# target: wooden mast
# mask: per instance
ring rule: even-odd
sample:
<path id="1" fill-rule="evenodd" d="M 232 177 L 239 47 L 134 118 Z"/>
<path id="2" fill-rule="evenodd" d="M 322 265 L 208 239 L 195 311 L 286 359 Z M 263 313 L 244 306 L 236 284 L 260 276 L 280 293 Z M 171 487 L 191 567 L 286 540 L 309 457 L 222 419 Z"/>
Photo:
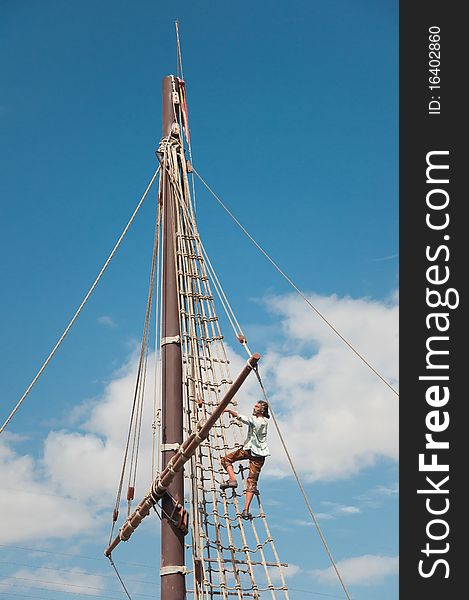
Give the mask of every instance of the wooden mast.
<path id="1" fill-rule="evenodd" d="M 186 600 L 185 535 L 188 531 L 188 515 L 184 508 L 184 464 L 193 457 L 199 446 L 209 438 L 210 431 L 261 357 L 257 354 L 251 355 L 235 381 L 231 382 L 225 372 L 219 381 L 229 386 L 222 398 L 207 398 L 205 403 L 213 407 L 211 411 L 204 411 L 187 438 L 183 441 L 183 417 L 184 413 L 182 333 L 187 336 L 186 321 L 181 321 L 181 314 L 187 315 L 185 301 L 180 308 L 179 270 L 185 266 L 178 266 L 178 251 L 182 252 L 178 238 L 179 211 L 184 212 L 183 199 L 177 194 L 183 185 L 181 181 L 184 157 L 180 124 L 180 81 L 171 75 L 163 78 L 162 93 L 162 139 L 156 154 L 161 164 L 159 199 L 162 218 L 162 282 L 161 349 L 162 379 L 160 448 L 162 453 L 161 467 L 148 492 L 122 526 L 114 540 L 110 542 L 104 553 L 112 562 L 111 554 L 121 541 L 127 541 L 138 526 L 158 503 L 161 508 L 161 591 L 160 600 Z M 205 584 L 200 565 L 203 559 L 202 553 L 194 557 L 194 588 Z M 245 534 L 241 533 L 243 547 L 236 548 L 231 537 L 232 553 L 238 551 L 248 552 Z M 248 557 L 249 573 L 251 580 L 250 590 L 256 590 L 251 562 Z M 234 503 L 241 532 L 242 526 L 238 505 L 236 499 Z M 227 526 L 231 530 L 233 518 L 226 514 Z M 241 563 L 232 555 L 234 570 Z M 231 502 L 223 501 L 226 512 Z M 224 576 L 219 589 L 227 585 Z M 191 508 L 195 511 L 201 509 L 198 503 Z M 221 592 L 211 589 L 210 596 Z M 212 385 L 217 386 L 214 371 Z M 225 365 L 229 362 L 226 358 L 219 361 Z M 286 590 L 284 579 L 280 589 Z M 225 564 L 225 557 L 220 557 L 221 564 Z M 222 340 L 221 334 L 212 339 Z M 204 281 L 208 279 L 205 275 L 200 277 Z M 281 567 L 276 554 L 276 564 Z M 188 360 L 188 355 L 184 353 L 184 360 Z M 209 586 L 213 585 L 209 574 Z M 206 342 L 211 338 L 201 337 Z M 266 534 L 271 538 L 266 526 Z M 200 531 L 192 533 L 200 536 Z"/>
<path id="2" fill-rule="evenodd" d="M 176 205 L 168 172 L 163 159 L 161 175 L 163 196 L 163 256 L 162 339 L 161 344 L 162 366 L 162 466 L 163 470 L 183 440 L 183 412 L 182 367 L 177 277 L 177 273 L 175 261 L 176 253 L 175 213 Z M 172 514 L 174 505 L 171 498 L 184 505 L 184 479 L 182 470 L 175 476 L 162 500 L 161 543 L 161 600 L 186 600 L 185 581 L 184 533 L 173 524 L 167 517 Z M 173 75 L 163 78 L 162 89 L 162 136 L 180 135 L 177 121 L 179 104 L 175 99 L 178 95 L 178 81 Z"/>

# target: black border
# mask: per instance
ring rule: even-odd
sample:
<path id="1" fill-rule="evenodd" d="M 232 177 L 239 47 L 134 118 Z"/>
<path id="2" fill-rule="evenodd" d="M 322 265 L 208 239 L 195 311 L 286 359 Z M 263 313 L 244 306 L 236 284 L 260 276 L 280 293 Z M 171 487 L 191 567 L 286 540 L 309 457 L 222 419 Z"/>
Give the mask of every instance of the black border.
<path id="1" fill-rule="evenodd" d="M 435 600 L 465 597 L 465 582 L 463 578 L 466 560 L 464 531 L 466 521 L 462 508 L 466 503 L 463 482 L 467 468 L 463 465 L 469 453 L 462 441 L 469 433 L 464 433 L 467 396 L 464 384 L 466 365 L 464 311 L 465 305 L 467 238 L 469 241 L 465 204 L 469 204 L 467 191 L 463 189 L 463 182 L 469 169 L 465 166 L 465 132 L 467 119 L 463 106 L 468 68 L 463 68 L 463 55 L 467 55 L 468 26 L 462 14 L 463 2 L 400 2 L 400 107 L 399 145 L 400 151 L 400 439 L 400 550 L 400 598 Z M 431 407 L 426 403 L 425 392 L 428 382 L 418 381 L 426 367 L 426 341 L 430 334 L 425 323 L 426 315 L 431 311 L 426 304 L 426 273 L 429 263 L 425 255 L 426 246 L 436 247 L 445 242 L 451 252 L 446 263 L 441 252 L 440 266 L 448 265 L 450 270 L 449 286 L 459 292 L 459 307 L 448 311 L 450 320 L 448 350 L 450 400 L 444 410 L 449 412 L 450 426 L 439 438 L 449 440 L 449 450 L 440 451 L 439 461 L 450 465 L 448 484 L 450 508 L 444 516 L 449 526 L 448 537 L 439 544 L 449 543 L 448 552 L 428 558 L 421 552 L 427 542 L 426 527 L 432 517 L 425 508 L 426 496 L 417 494 L 417 490 L 426 487 L 425 476 L 431 474 L 419 472 L 418 455 L 425 451 L 426 416 Z M 433 150 L 449 150 L 449 184 L 444 187 L 450 195 L 448 241 L 442 241 L 443 232 L 432 231 L 426 224 L 428 184 L 426 180 L 426 154 Z M 438 94 L 429 90 L 429 26 L 438 26 L 441 30 L 441 89 Z M 419 560 L 426 559 L 424 570 L 437 558 L 447 559 L 449 566 L 449 577 L 445 578 L 446 568 L 439 564 L 431 577 L 424 578 L 418 573 Z M 432 94 L 440 96 L 441 110 L 440 115 L 430 115 L 427 108 Z M 443 477 L 443 473 L 435 473 L 436 482 Z"/>

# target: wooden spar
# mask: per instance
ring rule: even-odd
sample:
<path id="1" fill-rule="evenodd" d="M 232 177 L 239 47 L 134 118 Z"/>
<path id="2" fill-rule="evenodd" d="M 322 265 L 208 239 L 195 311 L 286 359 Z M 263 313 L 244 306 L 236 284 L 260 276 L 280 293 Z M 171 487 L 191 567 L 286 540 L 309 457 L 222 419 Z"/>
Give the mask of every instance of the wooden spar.
<path id="1" fill-rule="evenodd" d="M 172 482 L 177 475 L 183 473 L 183 466 L 195 452 L 198 446 L 208 437 L 210 430 L 221 415 L 248 376 L 251 371 L 257 364 L 260 358 L 259 354 L 255 353 L 248 360 L 240 373 L 217 406 L 205 422 L 199 422 L 196 429 L 184 442 L 175 453 L 161 473 L 155 480 L 150 490 L 121 528 L 118 535 L 103 553 L 110 558 L 112 552 L 121 541 L 127 541 L 135 529 L 160 499 L 167 497 L 166 493 L 170 488 Z"/>
<path id="2" fill-rule="evenodd" d="M 181 354 L 178 288 L 176 262 L 176 237 L 175 224 L 176 204 L 168 170 L 163 159 L 161 178 L 163 201 L 163 225 L 162 320 L 161 328 L 162 336 L 161 349 L 162 371 L 162 443 L 167 445 L 168 449 L 162 452 L 162 467 L 164 470 L 176 452 L 168 447 L 182 443 L 183 431 L 182 355 Z M 184 569 L 185 548 L 183 531 L 175 526 L 167 516 L 173 512 L 173 498 L 183 506 L 184 500 L 184 480 L 182 471 L 175 475 L 167 485 L 167 493 L 162 499 L 161 546 L 161 600 L 182 600 L 186 599 Z M 175 101 L 179 96 L 177 79 L 171 75 L 164 78 L 162 84 L 162 138 L 180 135 L 177 125 L 179 106 L 179 101 Z"/>

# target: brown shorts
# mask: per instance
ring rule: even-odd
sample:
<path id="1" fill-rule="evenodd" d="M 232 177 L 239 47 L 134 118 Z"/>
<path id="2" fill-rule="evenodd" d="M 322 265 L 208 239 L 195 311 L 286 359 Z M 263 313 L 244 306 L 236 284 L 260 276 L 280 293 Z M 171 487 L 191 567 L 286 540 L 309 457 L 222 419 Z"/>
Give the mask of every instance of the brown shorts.
<path id="1" fill-rule="evenodd" d="M 249 460 L 249 474 L 247 480 L 247 491 L 252 492 L 257 492 L 257 481 L 258 481 L 261 469 L 265 461 L 265 457 L 253 455 L 250 450 L 246 450 L 241 447 L 233 452 L 221 458 L 221 462 L 224 468 L 228 465 L 232 465 L 234 462 L 242 460 Z"/>

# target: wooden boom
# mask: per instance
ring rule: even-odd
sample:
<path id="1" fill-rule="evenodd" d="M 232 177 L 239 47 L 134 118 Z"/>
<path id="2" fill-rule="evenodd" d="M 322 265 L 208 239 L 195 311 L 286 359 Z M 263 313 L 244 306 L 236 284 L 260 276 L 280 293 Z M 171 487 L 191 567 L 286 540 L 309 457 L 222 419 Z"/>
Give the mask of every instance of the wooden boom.
<path id="1" fill-rule="evenodd" d="M 170 460 L 167 465 L 153 483 L 150 490 L 141 501 L 120 529 L 118 534 L 111 544 L 105 549 L 104 554 L 109 558 L 112 552 L 121 541 L 127 541 L 136 528 L 152 509 L 164 496 L 169 485 L 175 476 L 195 452 L 197 448 L 208 436 L 210 430 L 221 415 L 250 373 L 255 368 L 261 356 L 255 352 L 247 361 L 244 367 L 236 379 L 229 388 L 222 399 L 206 421 L 200 421 L 197 425 L 196 429 L 180 446 L 177 452 Z"/>

